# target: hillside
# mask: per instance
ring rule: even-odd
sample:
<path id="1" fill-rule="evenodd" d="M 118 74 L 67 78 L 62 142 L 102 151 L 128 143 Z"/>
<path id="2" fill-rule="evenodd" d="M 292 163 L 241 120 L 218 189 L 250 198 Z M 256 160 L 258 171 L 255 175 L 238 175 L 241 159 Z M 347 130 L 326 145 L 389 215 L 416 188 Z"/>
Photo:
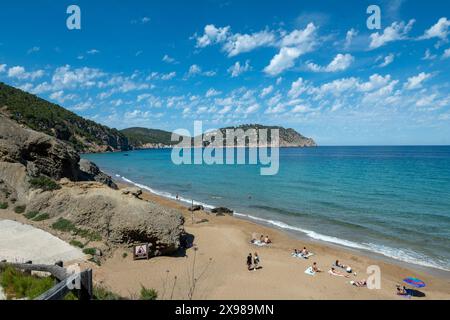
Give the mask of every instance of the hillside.
<path id="1" fill-rule="evenodd" d="M 136 127 L 121 130 L 121 133 L 125 135 L 128 139 L 131 145 L 137 148 L 156 148 L 170 146 L 178 143 L 176 142 L 172 142 L 171 137 L 172 133 L 166 131 L 155 129 L 151 129 Z"/>
<path id="2" fill-rule="evenodd" d="M 171 133 L 166 131 L 134 127 L 122 130 L 121 131 L 129 140 L 131 145 L 136 148 L 158 148 L 172 146 L 178 143 L 171 141 Z M 250 124 L 234 127 L 230 127 L 219 129 L 225 137 L 226 129 L 241 129 L 245 131 L 249 129 L 267 129 L 269 135 L 268 140 L 271 141 L 270 132 L 271 129 L 278 129 L 280 136 L 280 147 L 313 147 L 317 146 L 313 139 L 305 137 L 293 129 L 288 129 L 278 126 L 267 126 L 256 124 Z M 214 131 L 203 134 L 206 139 L 218 131 Z M 209 144 L 206 141 L 205 146 Z"/>
<path id="3" fill-rule="evenodd" d="M 125 150 L 129 150 L 130 148 L 127 138 L 116 129 L 112 129 L 81 117 L 55 104 L 49 102 L 36 96 L 23 91 L 0 82 L 0 111 L 16 121 L 27 126 L 32 129 L 55 137 L 70 144 L 79 152 L 95 152 Z"/>

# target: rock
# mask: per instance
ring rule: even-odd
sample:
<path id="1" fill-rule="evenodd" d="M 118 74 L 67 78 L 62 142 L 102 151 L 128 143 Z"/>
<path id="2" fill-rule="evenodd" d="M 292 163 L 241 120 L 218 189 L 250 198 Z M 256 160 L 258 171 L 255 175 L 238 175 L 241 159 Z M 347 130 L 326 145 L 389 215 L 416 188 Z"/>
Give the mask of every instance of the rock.
<path id="1" fill-rule="evenodd" d="M 219 215 L 224 215 L 226 214 L 231 215 L 235 212 L 234 211 L 225 207 L 219 207 L 211 210 L 211 212 L 216 214 Z"/>
<path id="2" fill-rule="evenodd" d="M 95 251 L 95 255 L 101 257 L 102 256 L 102 252 L 101 249 L 96 248 Z"/>
<path id="3" fill-rule="evenodd" d="M 122 189 L 122 193 L 126 195 L 132 194 L 131 195 L 139 199 L 142 194 L 143 193 L 141 189 L 134 187 L 130 187 L 128 188 Z"/>
<path id="4" fill-rule="evenodd" d="M 188 210 L 192 212 L 196 211 L 200 211 L 204 210 L 204 207 L 201 205 L 195 205 L 188 208 Z"/>
<path id="5" fill-rule="evenodd" d="M 117 185 L 113 182 L 112 178 L 101 171 L 98 167 L 98 166 L 93 163 L 92 162 L 85 159 L 81 159 L 79 162 L 79 167 L 81 172 L 80 175 L 80 180 L 87 181 L 96 181 L 106 185 L 114 189 L 118 189 Z"/>

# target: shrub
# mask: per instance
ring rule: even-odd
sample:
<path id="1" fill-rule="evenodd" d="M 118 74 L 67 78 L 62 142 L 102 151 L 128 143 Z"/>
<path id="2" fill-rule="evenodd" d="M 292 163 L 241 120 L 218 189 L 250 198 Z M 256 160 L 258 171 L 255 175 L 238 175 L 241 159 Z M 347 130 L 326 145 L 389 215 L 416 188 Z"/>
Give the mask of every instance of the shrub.
<path id="1" fill-rule="evenodd" d="M 112 292 L 106 288 L 102 286 L 94 286 L 93 291 L 93 299 L 96 300 L 122 300 L 123 298 L 116 294 Z"/>
<path id="2" fill-rule="evenodd" d="M 4 210 L 8 208 L 8 203 L 4 202 L 0 203 L 0 209 L 3 209 Z"/>
<path id="3" fill-rule="evenodd" d="M 32 220 L 35 221 L 37 221 L 35 222 L 47 220 L 51 217 L 46 213 L 42 214 L 41 214 L 37 216 Z"/>
<path id="4" fill-rule="evenodd" d="M 123 259 L 127 258 L 128 254 L 129 253 L 124 252 L 122 255 L 122 258 L 125 258 Z"/>
<path id="5" fill-rule="evenodd" d="M 36 189 L 41 189 L 45 191 L 51 191 L 60 189 L 61 187 L 58 183 L 53 180 L 49 178 L 44 176 L 39 176 L 41 177 L 33 178 L 30 180 L 30 184 L 31 188 Z"/>
<path id="6" fill-rule="evenodd" d="M 154 289 L 148 289 L 141 285 L 140 298 L 142 300 L 156 300 L 158 295 L 156 290 Z"/>
<path id="7" fill-rule="evenodd" d="M 14 212 L 18 214 L 21 214 L 25 212 L 26 208 L 26 206 L 24 205 L 20 205 L 22 206 L 17 206 L 14 208 Z"/>
<path id="8" fill-rule="evenodd" d="M 83 246 L 85 245 L 81 242 L 77 240 L 71 240 L 70 243 L 70 245 L 81 248 L 85 247 Z"/>
<path id="9" fill-rule="evenodd" d="M 25 298 L 29 299 L 33 299 L 37 297 L 47 291 L 55 285 L 55 280 L 50 277 L 41 278 L 34 276 L 28 275 L 22 272 L 11 267 L 7 267 L 0 275 L 0 284 L 4 289 L 4 290 L 7 295 L 8 299 L 21 299 Z"/>
<path id="10" fill-rule="evenodd" d="M 52 228 L 56 230 L 66 232 L 75 231 L 76 229 L 75 225 L 69 220 L 63 218 L 59 218 L 56 222 L 52 224 Z"/>
<path id="11" fill-rule="evenodd" d="M 83 238 L 87 239 L 91 241 L 101 241 L 102 239 L 101 235 L 97 232 L 93 231 L 88 231 L 90 230 L 76 228 L 75 231 L 76 235 L 77 235 Z"/>
<path id="12" fill-rule="evenodd" d="M 35 211 L 29 211 L 31 212 L 27 212 L 27 213 L 23 215 L 28 219 L 32 219 L 36 217 L 38 214 L 39 216 L 39 212 Z"/>

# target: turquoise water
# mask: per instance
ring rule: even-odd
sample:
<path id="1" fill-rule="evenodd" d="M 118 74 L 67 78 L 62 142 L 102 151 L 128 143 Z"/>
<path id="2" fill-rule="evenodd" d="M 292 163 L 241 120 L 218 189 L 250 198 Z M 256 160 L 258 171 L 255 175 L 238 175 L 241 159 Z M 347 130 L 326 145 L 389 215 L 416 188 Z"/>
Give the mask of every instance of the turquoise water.
<path id="1" fill-rule="evenodd" d="M 237 211 L 237 216 L 242 216 L 316 239 L 359 249 L 375 252 L 402 261 L 450 271 L 450 147 L 320 147 L 311 149 L 280 149 L 280 170 L 276 176 L 260 176 L 259 166 L 239 165 L 174 165 L 171 161 L 171 150 L 147 150 L 128 152 L 129 157 L 119 153 L 83 155 L 83 157 L 93 161 L 115 178 L 131 182 L 164 196 L 173 197 L 178 193 L 183 201 L 190 202 L 192 198 L 208 207 L 225 206 Z"/>

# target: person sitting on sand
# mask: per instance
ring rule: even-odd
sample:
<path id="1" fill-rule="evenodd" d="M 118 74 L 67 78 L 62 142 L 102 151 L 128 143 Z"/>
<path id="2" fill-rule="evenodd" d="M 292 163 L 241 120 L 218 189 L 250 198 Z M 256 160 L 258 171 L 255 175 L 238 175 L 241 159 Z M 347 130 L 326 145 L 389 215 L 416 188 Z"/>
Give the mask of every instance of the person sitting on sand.
<path id="1" fill-rule="evenodd" d="M 249 272 L 251 269 L 252 271 L 252 259 L 253 261 L 252 256 L 252 255 L 250 252 L 249 255 L 247 257 L 247 264 Z"/>
<path id="2" fill-rule="evenodd" d="M 327 272 L 331 275 L 336 276 L 349 278 L 349 275 L 346 275 L 338 271 L 333 267 Z"/>
<path id="3" fill-rule="evenodd" d="M 322 272 L 322 270 L 318 268 L 317 264 L 315 261 L 312 266 L 312 270 L 317 273 Z"/>
<path id="4" fill-rule="evenodd" d="M 337 259 L 334 265 L 335 266 L 342 269 L 345 269 L 347 273 L 352 273 L 352 269 L 351 267 L 340 263 Z"/>
<path id="5" fill-rule="evenodd" d="M 309 252 L 305 246 L 301 252 L 301 255 L 304 256 L 308 256 L 309 254 Z"/>
<path id="6" fill-rule="evenodd" d="M 291 254 L 294 256 L 298 256 L 300 253 L 298 249 L 294 249 L 293 253 Z"/>
<path id="7" fill-rule="evenodd" d="M 350 284 L 354 285 L 352 286 L 361 287 L 365 287 L 367 286 L 367 282 L 364 278 L 364 280 L 358 281 L 350 281 Z"/>
<path id="8" fill-rule="evenodd" d="M 266 236 L 264 240 L 265 243 L 268 244 L 272 243 L 272 242 L 268 236 Z"/>
<path id="9" fill-rule="evenodd" d="M 253 260 L 254 264 L 254 270 L 257 270 L 259 268 L 260 260 L 260 259 L 257 252 L 256 253 L 255 251 Z"/>
<path id="10" fill-rule="evenodd" d="M 264 242 L 264 237 L 262 234 L 260 237 L 260 243 L 264 243 L 265 241 Z"/>

